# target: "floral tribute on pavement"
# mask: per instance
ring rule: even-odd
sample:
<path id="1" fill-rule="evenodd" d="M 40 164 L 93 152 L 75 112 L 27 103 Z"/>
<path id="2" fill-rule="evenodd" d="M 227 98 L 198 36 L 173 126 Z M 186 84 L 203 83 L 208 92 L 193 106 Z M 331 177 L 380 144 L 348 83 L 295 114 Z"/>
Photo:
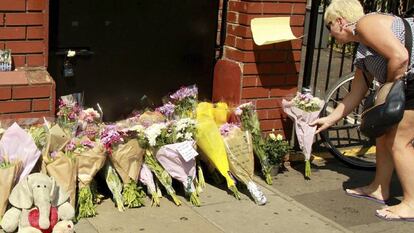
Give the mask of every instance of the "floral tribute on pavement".
<path id="1" fill-rule="evenodd" d="M 168 195 L 177 206 L 186 200 L 195 207 L 202 206 L 202 193 L 205 188 L 205 174 L 219 180 L 224 178 L 228 189 L 236 199 L 240 199 L 239 188 L 246 188 L 257 205 L 264 205 L 268 200 L 254 180 L 254 155 L 259 159 L 261 172 L 267 184 L 272 184 L 271 170 L 279 166 L 290 149 L 288 142 L 280 135 L 272 133 L 265 135 L 261 131 L 258 117 L 253 102 L 230 108 L 225 102 L 213 103 L 198 101 L 198 88 L 194 85 L 181 88 L 163 99 L 164 104 L 153 110 L 135 112 L 126 119 L 109 123 L 103 121 L 104 115 L 101 109 L 87 108 L 83 106 L 80 95 L 68 95 L 60 98 L 56 118 L 22 120 L 16 119 L 14 123 L 4 121 L 0 122 L 0 172 L 1 176 L 0 203 L 0 220 L 7 209 L 9 196 L 15 186 L 30 174 L 40 172 L 51 177 L 68 196 L 68 200 L 75 212 L 75 221 L 97 215 L 96 205 L 100 203 L 102 196 L 98 191 L 100 186 L 106 186 L 117 209 L 124 212 L 126 208 L 138 208 L 146 205 L 148 194 L 151 206 L 161 206 L 163 195 Z M 299 109 L 310 110 L 307 102 L 292 102 Z M 173 187 L 174 179 L 182 185 Z"/>

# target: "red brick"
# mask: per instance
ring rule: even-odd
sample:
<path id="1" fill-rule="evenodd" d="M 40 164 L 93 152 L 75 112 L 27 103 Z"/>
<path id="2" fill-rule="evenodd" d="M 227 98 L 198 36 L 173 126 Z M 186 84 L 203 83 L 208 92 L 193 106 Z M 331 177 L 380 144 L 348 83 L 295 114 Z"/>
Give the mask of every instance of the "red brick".
<path id="1" fill-rule="evenodd" d="M 287 55 L 286 57 L 287 53 L 284 51 L 280 51 L 272 50 L 270 51 L 262 51 L 258 52 L 259 59 L 257 60 L 260 62 L 275 62 L 286 61 Z"/>
<path id="2" fill-rule="evenodd" d="M 242 12 L 246 12 L 247 10 L 247 4 L 243 2 L 235 1 L 229 1 L 228 8 L 229 11 Z"/>
<path id="3" fill-rule="evenodd" d="M 257 86 L 269 87 L 280 86 L 285 85 L 285 76 L 284 74 L 282 75 L 261 75 L 259 79 L 258 80 Z"/>
<path id="4" fill-rule="evenodd" d="M 269 89 L 260 87 L 249 87 L 247 88 L 243 88 L 242 91 L 242 99 L 263 98 L 269 97 Z"/>
<path id="5" fill-rule="evenodd" d="M 258 110 L 256 111 L 258 116 L 259 120 L 268 119 L 268 111 L 266 110 Z"/>
<path id="6" fill-rule="evenodd" d="M 225 49 L 225 54 L 226 58 L 232 59 L 237 61 L 246 62 L 255 62 L 256 60 L 255 54 L 252 52 L 246 51 L 242 51 L 240 50 L 227 47 Z"/>
<path id="7" fill-rule="evenodd" d="M 272 109 L 268 110 L 268 119 L 277 119 L 286 118 L 287 116 L 284 112 L 282 108 L 278 108 L 276 109 Z"/>
<path id="8" fill-rule="evenodd" d="M 50 99 L 33 99 L 32 102 L 32 111 L 45 111 L 50 110 L 51 105 L 50 103 Z"/>
<path id="9" fill-rule="evenodd" d="M 30 66 L 46 66 L 45 61 L 46 60 L 44 55 L 29 55 L 26 57 L 27 63 L 27 65 Z"/>
<path id="10" fill-rule="evenodd" d="M 238 24 L 238 13 L 236 12 L 228 12 L 227 17 L 227 22 Z"/>
<path id="11" fill-rule="evenodd" d="M 279 120 L 261 120 L 260 122 L 260 126 L 263 131 L 266 131 L 274 129 L 279 129 L 283 126 L 281 121 Z"/>
<path id="12" fill-rule="evenodd" d="M 245 26 L 241 25 L 233 24 L 228 24 L 227 29 L 227 33 L 235 36 L 247 38 L 252 38 L 251 30 L 250 27 Z"/>
<path id="13" fill-rule="evenodd" d="M 292 33 L 297 37 L 299 37 L 303 35 L 304 33 L 304 27 L 292 27 Z"/>
<path id="14" fill-rule="evenodd" d="M 0 3 L 0 11 L 25 11 L 25 9 L 26 3 L 25 5 L 25 0 L 1 0 Z"/>
<path id="15" fill-rule="evenodd" d="M 256 108 L 259 109 L 270 108 L 274 108 L 278 107 L 277 100 L 278 99 L 270 98 L 268 99 L 261 99 L 256 101 Z"/>
<path id="16" fill-rule="evenodd" d="M 271 50 L 273 49 L 273 45 L 269 45 L 259 46 L 255 45 L 252 39 L 240 38 L 236 38 L 236 48 L 243 50 Z"/>
<path id="17" fill-rule="evenodd" d="M 290 21 L 291 26 L 304 26 L 304 24 L 305 16 L 303 15 L 294 15 L 292 16 L 291 17 L 291 23 Z"/>
<path id="18" fill-rule="evenodd" d="M 12 93 L 13 99 L 33 98 L 37 98 L 50 97 L 52 93 L 51 94 L 52 89 L 51 85 L 41 85 L 37 86 L 31 86 L 17 87 L 13 87 L 13 91 Z"/>
<path id="19" fill-rule="evenodd" d="M 295 14 L 305 14 L 306 12 L 306 4 L 304 3 L 296 3 L 294 4 L 293 5 L 293 9 L 292 13 Z"/>
<path id="20" fill-rule="evenodd" d="M 298 71 L 296 65 L 297 64 L 289 63 L 265 63 L 261 64 L 250 63 L 243 65 L 243 74 L 247 75 L 250 74 L 280 74 L 296 74 Z"/>
<path id="21" fill-rule="evenodd" d="M 34 26 L 36 27 L 27 27 L 27 39 L 43 39 L 45 36 L 45 28 L 43 27 L 38 27 Z"/>
<path id="22" fill-rule="evenodd" d="M 7 41 L 6 44 L 6 48 L 8 48 L 12 50 L 12 53 L 43 53 L 45 50 L 45 45 L 44 41 Z"/>
<path id="23" fill-rule="evenodd" d="M 290 3 L 263 3 L 263 13 L 270 14 L 291 14 L 292 10 L 292 4 Z"/>
<path id="24" fill-rule="evenodd" d="M 46 5 L 47 7 L 46 0 L 27 0 L 27 10 L 32 11 L 46 10 Z"/>
<path id="25" fill-rule="evenodd" d="M 286 77 L 286 84 L 289 85 L 297 85 L 298 83 L 298 79 L 299 79 L 297 75 L 293 75 L 295 76 L 290 76 Z"/>
<path id="26" fill-rule="evenodd" d="M 288 54 L 288 61 L 293 62 L 297 62 L 301 61 L 301 51 L 290 51 L 292 52 Z"/>
<path id="27" fill-rule="evenodd" d="M 270 91 L 270 96 L 272 97 L 276 97 L 291 98 L 296 94 L 297 90 L 297 86 L 285 86 L 287 87 L 276 88 L 272 88 Z"/>
<path id="28" fill-rule="evenodd" d="M 14 55 L 12 57 L 13 63 L 15 67 L 20 67 L 25 66 L 26 62 L 26 56 L 20 55 L 22 56 Z M 12 52 L 13 54 L 13 51 Z"/>
<path id="29" fill-rule="evenodd" d="M 0 13 L 0 26 L 3 26 L 4 24 L 4 13 Z"/>
<path id="30" fill-rule="evenodd" d="M 247 10 L 246 13 L 263 13 L 263 5 L 262 3 L 246 2 L 247 6 Z"/>
<path id="31" fill-rule="evenodd" d="M 6 100 L 11 99 L 11 86 L 0 86 L 0 100 Z"/>
<path id="32" fill-rule="evenodd" d="M 236 47 L 236 37 L 233 35 L 229 35 L 229 33 L 226 37 L 226 39 L 225 44 L 232 47 Z"/>
<path id="33" fill-rule="evenodd" d="M 26 37 L 26 29 L 23 27 L 5 27 L 1 28 L 0 29 L 0 39 L 4 40 L 13 39 L 25 39 Z"/>
<path id="34" fill-rule="evenodd" d="M 45 15 L 42 13 L 6 13 L 5 22 L 6 25 L 42 25 L 47 22 L 45 22 Z"/>
<path id="35" fill-rule="evenodd" d="M 28 112 L 22 113 L 4 114 L 0 114 L 0 119 L 11 119 L 28 118 L 37 118 L 48 117 L 52 117 L 54 116 L 54 112 L 52 111 L 44 111 L 40 112 Z"/>
<path id="36" fill-rule="evenodd" d="M 255 87 L 257 86 L 258 78 L 259 80 L 258 76 L 253 76 L 249 77 L 250 76 L 246 77 L 243 77 L 243 87 Z"/>
<path id="37" fill-rule="evenodd" d="M 9 101 L 0 101 L 0 113 L 12 113 L 25 112 L 30 111 L 31 105 L 31 101 L 29 100 L 23 100 L 15 101 L 17 100 L 13 100 Z"/>
<path id="38" fill-rule="evenodd" d="M 0 86 L 20 85 L 26 85 L 28 84 L 28 80 L 25 72 L 23 71 L 10 71 L 8 72 L 0 72 Z"/>

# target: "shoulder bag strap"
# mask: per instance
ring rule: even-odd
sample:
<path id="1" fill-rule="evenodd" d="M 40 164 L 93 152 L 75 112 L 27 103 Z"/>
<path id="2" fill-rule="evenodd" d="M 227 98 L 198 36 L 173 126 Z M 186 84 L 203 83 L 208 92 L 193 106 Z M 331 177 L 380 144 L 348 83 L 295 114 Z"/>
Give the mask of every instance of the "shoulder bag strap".
<path id="1" fill-rule="evenodd" d="M 408 67 L 407 71 L 410 69 L 411 63 L 412 45 L 413 41 L 412 35 L 412 31 L 411 27 L 409 23 L 406 19 L 402 18 L 404 24 L 405 32 L 405 46 L 408 52 L 409 59 L 408 62 Z"/>

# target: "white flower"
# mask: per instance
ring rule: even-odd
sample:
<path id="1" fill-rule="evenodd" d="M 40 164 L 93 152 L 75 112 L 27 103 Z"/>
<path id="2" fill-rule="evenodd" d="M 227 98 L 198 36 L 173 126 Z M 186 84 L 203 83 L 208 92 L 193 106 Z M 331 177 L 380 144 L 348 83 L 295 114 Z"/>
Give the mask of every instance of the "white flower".
<path id="1" fill-rule="evenodd" d="M 235 115 L 239 116 L 242 115 L 243 111 L 239 108 L 236 108 L 235 113 Z"/>
<path id="2" fill-rule="evenodd" d="M 283 136 L 281 134 L 277 134 L 276 139 L 276 140 L 280 141 L 283 140 Z"/>
<path id="3" fill-rule="evenodd" d="M 274 133 L 270 133 L 269 136 L 272 140 L 276 140 L 276 137 Z"/>
<path id="4" fill-rule="evenodd" d="M 137 124 L 133 126 L 128 129 L 130 131 L 135 131 L 139 133 L 140 132 L 144 132 L 145 130 L 145 128 L 141 125 Z"/>
<path id="5" fill-rule="evenodd" d="M 176 138 L 179 139 L 183 137 L 184 135 L 182 133 L 178 132 L 176 135 Z"/>
<path id="6" fill-rule="evenodd" d="M 191 140 L 193 136 L 193 134 L 189 132 L 186 132 L 185 135 L 184 139 L 185 138 L 187 140 Z"/>
<path id="7" fill-rule="evenodd" d="M 67 53 L 67 57 L 74 57 L 76 55 L 76 51 L 72 50 L 68 50 Z"/>
<path id="8" fill-rule="evenodd" d="M 165 123 L 154 123 L 145 130 L 145 135 L 147 138 L 150 145 L 150 146 L 154 146 L 156 145 L 156 141 L 157 137 L 161 134 L 161 130 L 167 127 Z"/>

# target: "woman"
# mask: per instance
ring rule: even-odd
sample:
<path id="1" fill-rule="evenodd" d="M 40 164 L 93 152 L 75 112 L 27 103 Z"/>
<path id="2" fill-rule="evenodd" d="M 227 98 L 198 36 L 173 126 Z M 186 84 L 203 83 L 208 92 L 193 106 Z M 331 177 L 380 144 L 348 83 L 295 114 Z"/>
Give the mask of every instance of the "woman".
<path id="1" fill-rule="evenodd" d="M 409 63 L 409 55 L 404 45 L 405 31 L 402 19 L 396 16 L 381 14 L 372 14 L 364 15 L 362 7 L 358 0 L 333 0 L 326 10 L 325 17 L 325 22 L 331 33 L 339 43 L 360 42 L 354 63 L 356 67 L 355 78 L 352 84 L 351 91 L 330 115 L 317 120 L 311 124 L 318 126 L 317 133 L 321 132 L 334 124 L 358 106 L 368 90 L 368 87 L 363 75 L 365 73 L 370 82 L 375 78 L 379 83 L 392 82 L 400 77 L 407 71 L 407 67 L 410 67 L 410 75 L 414 75 L 414 70 Z M 408 82 L 406 94 L 407 101 L 404 116 L 400 123 L 392 128 L 384 135 L 376 139 L 377 163 L 376 175 L 372 183 L 367 186 L 354 189 L 347 189 L 346 193 L 355 197 L 362 197 L 384 203 L 389 197 L 391 177 L 395 168 L 402 186 L 404 198 L 400 204 L 386 207 L 375 212 L 377 216 L 386 220 L 401 220 L 414 221 L 414 149 L 413 145 L 414 133 L 414 82 Z M 408 19 L 412 29 L 414 24 L 412 19 Z"/>

